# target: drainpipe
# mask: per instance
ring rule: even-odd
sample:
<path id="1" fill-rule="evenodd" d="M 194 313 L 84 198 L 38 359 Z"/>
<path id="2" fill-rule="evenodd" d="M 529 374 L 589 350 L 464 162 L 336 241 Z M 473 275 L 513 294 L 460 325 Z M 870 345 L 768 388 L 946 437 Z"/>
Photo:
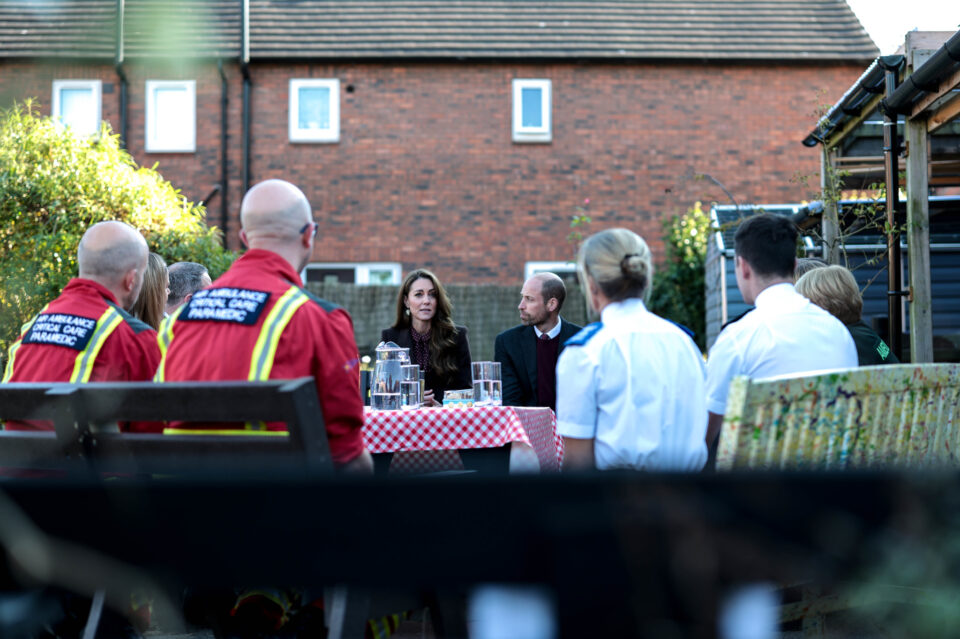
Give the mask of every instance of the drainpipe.
<path id="1" fill-rule="evenodd" d="M 901 146 L 897 128 L 897 113 L 884 108 L 884 128 L 883 140 L 885 167 L 887 226 L 888 274 L 888 339 L 890 347 L 899 360 L 903 361 L 902 346 L 902 328 L 903 324 L 901 295 L 903 296 L 901 277 L 902 265 L 900 243 L 900 229 L 903 223 L 899 200 L 899 158 Z M 880 58 L 880 63 L 884 70 L 885 80 L 885 95 L 887 99 L 898 89 L 898 73 L 903 63 L 903 56 L 887 56 Z"/>
<path id="2" fill-rule="evenodd" d="M 124 33 L 125 11 L 125 0 L 117 0 L 117 20 L 115 70 L 119 80 L 119 93 L 120 143 L 123 148 L 127 148 L 128 130 L 128 115 L 127 111 L 128 99 L 128 80 L 123 67 L 124 61 Z"/>
<path id="3" fill-rule="evenodd" d="M 243 79 L 242 108 L 242 191 L 244 195 L 249 189 L 251 180 L 250 175 L 250 101 L 251 79 L 249 68 L 249 29 L 250 15 L 249 0 L 241 0 L 242 8 L 242 15 L 241 54 L 240 67 Z"/>
<path id="4" fill-rule="evenodd" d="M 221 125 L 220 148 L 221 156 L 220 160 L 221 166 L 220 188 L 221 204 L 221 218 L 220 227 L 223 233 L 224 247 L 227 243 L 228 219 L 228 202 L 227 198 L 228 190 L 228 84 L 226 75 L 224 71 L 222 58 L 219 58 L 217 66 L 221 81 Z"/>

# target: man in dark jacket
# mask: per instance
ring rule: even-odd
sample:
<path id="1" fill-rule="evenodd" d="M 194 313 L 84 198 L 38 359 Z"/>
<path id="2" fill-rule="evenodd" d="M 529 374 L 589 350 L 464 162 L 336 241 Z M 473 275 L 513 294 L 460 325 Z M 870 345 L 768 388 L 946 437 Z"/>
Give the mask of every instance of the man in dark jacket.
<path id="1" fill-rule="evenodd" d="M 559 315 L 565 298 L 565 287 L 562 280 L 554 273 L 538 273 L 524 282 L 519 307 L 521 324 L 497 335 L 495 343 L 495 360 L 501 363 L 503 388 L 503 404 L 514 406 L 545 406 L 556 409 L 556 363 L 567 340 L 581 330 L 580 326 L 562 320 Z"/>

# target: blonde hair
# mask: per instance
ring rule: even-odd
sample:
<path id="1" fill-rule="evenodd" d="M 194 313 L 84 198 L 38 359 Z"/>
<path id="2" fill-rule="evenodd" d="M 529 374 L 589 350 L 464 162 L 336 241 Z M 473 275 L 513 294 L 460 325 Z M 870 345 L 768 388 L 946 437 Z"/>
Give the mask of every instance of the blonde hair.
<path id="1" fill-rule="evenodd" d="M 815 304 L 825 309 L 845 324 L 852 324 L 860 320 L 861 316 L 863 303 L 861 294 L 853 274 L 843 266 L 832 265 L 827 267 L 815 268 L 802 275 L 796 283 L 796 290 Z"/>
<path id="2" fill-rule="evenodd" d="M 164 260 L 160 255 L 151 252 L 149 254 L 142 287 L 132 310 L 133 315 L 155 329 L 159 329 L 165 309 L 167 298 L 168 277 L 167 266 Z"/>
<path id="3" fill-rule="evenodd" d="M 648 246 L 642 238 L 634 232 L 624 228 L 615 228 L 602 231 L 588 238 L 580 248 L 577 261 L 579 278 L 582 287 L 591 303 L 590 289 L 587 279 L 592 279 L 604 296 L 613 301 L 620 301 L 630 298 L 644 298 L 650 290 L 653 277 L 652 255 Z"/>

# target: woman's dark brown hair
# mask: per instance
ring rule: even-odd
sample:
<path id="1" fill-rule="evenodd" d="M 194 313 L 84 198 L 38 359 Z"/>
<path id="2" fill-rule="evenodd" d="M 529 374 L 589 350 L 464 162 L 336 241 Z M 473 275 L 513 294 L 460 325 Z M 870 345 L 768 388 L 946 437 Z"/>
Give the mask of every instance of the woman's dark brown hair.
<path id="1" fill-rule="evenodd" d="M 398 295 L 396 320 L 393 328 L 398 329 L 411 328 L 411 320 L 404 302 L 414 283 L 421 278 L 429 280 L 436 292 L 436 310 L 432 319 L 429 344 L 430 352 L 430 367 L 437 373 L 444 376 L 450 375 L 457 370 L 455 338 L 458 332 L 452 320 L 452 305 L 443 287 L 437 278 L 430 270 L 418 269 L 409 273 L 402 284 Z"/>

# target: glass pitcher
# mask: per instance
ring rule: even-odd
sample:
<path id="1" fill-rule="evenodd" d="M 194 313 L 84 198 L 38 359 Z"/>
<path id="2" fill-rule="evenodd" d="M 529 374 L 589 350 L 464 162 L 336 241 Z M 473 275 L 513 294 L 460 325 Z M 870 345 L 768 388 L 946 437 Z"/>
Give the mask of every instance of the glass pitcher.
<path id="1" fill-rule="evenodd" d="M 401 408 L 401 396 L 402 366 L 410 363 L 409 348 L 403 348 L 392 342 L 381 342 L 376 348 L 376 362 L 374 368 L 371 387 L 371 409 L 376 410 L 395 410 Z"/>

